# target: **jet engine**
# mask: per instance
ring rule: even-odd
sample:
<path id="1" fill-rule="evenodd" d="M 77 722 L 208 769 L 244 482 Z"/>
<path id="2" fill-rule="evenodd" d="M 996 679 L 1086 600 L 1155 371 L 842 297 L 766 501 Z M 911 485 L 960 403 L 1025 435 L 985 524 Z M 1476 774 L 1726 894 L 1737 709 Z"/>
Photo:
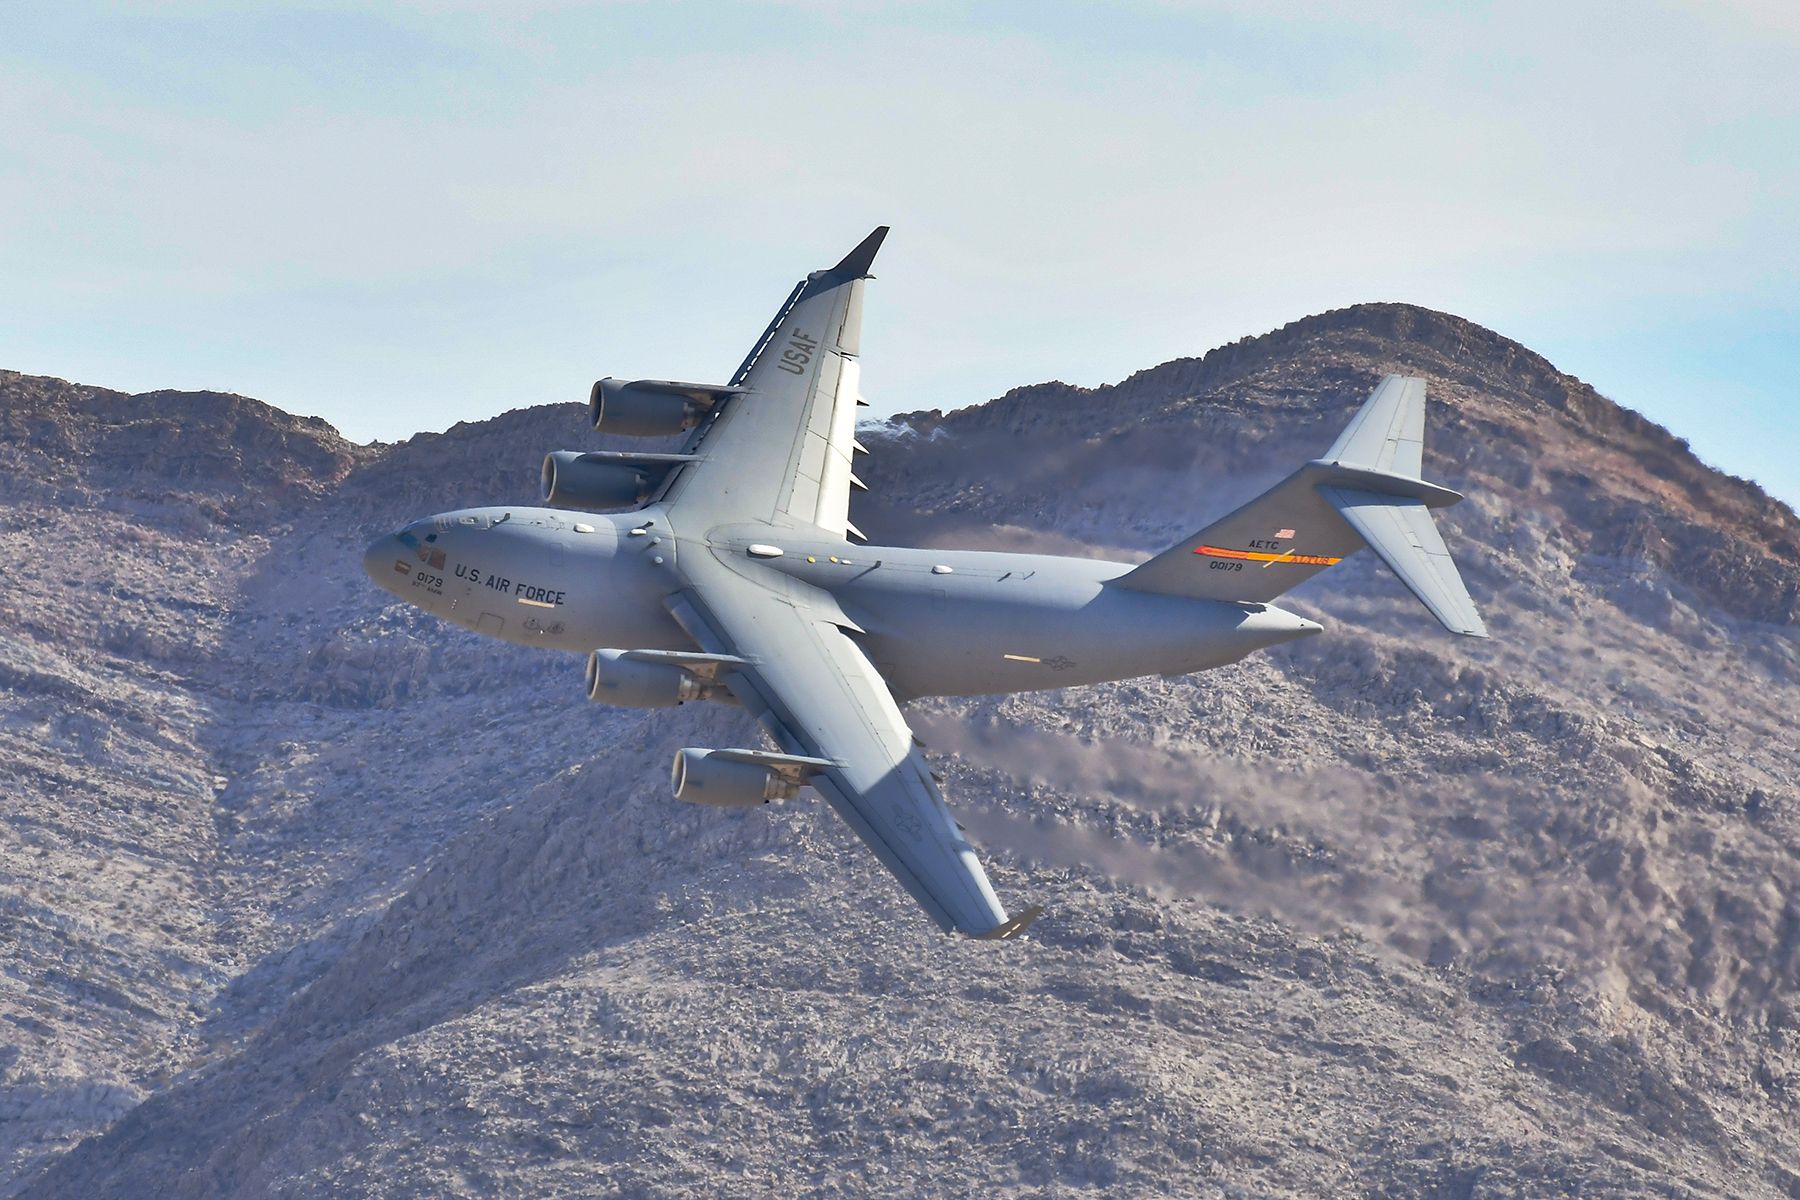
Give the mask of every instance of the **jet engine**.
<path id="1" fill-rule="evenodd" d="M 587 698 L 593 701 L 623 707 L 650 708 L 670 707 L 687 701 L 711 698 L 721 686 L 673 662 L 644 661 L 637 652 L 614 649 L 598 649 L 590 653 L 586 667 Z"/>
<path id="2" fill-rule="evenodd" d="M 656 380 L 626 381 L 608 377 L 597 381 L 590 390 L 589 411 L 595 429 L 602 432 L 631 436 L 659 436 L 672 435 L 692 428 L 724 397 L 744 389 L 727 385 L 708 385 Z"/>
<path id="3" fill-rule="evenodd" d="M 575 451 L 555 451 L 544 457 L 541 474 L 543 497 L 546 503 L 559 507 L 597 510 L 635 507 L 645 502 L 654 491 L 667 467 L 613 460 Z"/>
<path id="4" fill-rule="evenodd" d="M 671 787 L 674 797 L 680 801 L 724 808 L 750 807 L 776 800 L 786 800 L 798 794 L 801 783 L 766 765 L 724 757 L 722 752 L 703 749 L 684 748 L 678 751 L 672 765 Z"/>
<path id="5" fill-rule="evenodd" d="M 760 750 L 684 748 L 678 751 L 672 765 L 671 785 L 675 799 L 717 807 L 745 807 L 791 798 L 819 774 L 841 765 L 826 759 Z"/>

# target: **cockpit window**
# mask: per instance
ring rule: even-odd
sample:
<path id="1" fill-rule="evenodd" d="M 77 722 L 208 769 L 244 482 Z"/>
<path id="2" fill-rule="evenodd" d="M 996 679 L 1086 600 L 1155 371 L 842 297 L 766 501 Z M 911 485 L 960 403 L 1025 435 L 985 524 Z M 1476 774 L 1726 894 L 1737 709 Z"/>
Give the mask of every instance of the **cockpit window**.
<path id="1" fill-rule="evenodd" d="M 442 569 L 446 561 L 445 552 L 431 544 L 437 541 L 438 533 L 432 529 L 433 521 L 415 521 L 394 535 L 400 543 L 410 549 L 418 560 L 435 569 Z"/>

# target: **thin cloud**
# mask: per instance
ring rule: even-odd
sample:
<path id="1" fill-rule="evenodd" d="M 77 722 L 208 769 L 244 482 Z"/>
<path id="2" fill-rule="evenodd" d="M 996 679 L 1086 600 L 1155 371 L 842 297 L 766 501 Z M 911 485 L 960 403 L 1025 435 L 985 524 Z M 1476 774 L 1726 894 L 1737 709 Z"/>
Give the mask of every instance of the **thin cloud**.
<path id="1" fill-rule="evenodd" d="M 0 303 L 9 366 L 131 386 L 221 385 L 332 419 L 354 437 L 394 438 L 521 404 L 575 396 L 597 374 L 696 375 L 728 371 L 794 276 L 828 261 L 877 222 L 896 226 L 869 303 L 867 387 L 879 413 L 965 404 L 1041 378 L 1097 385 L 1333 306 L 1396 298 L 1456 312 L 1567 356 L 1560 364 L 1673 427 L 1727 469 L 1745 469 L 1691 395 L 1636 367 L 1650 350 L 1594 336 L 1605 324 L 1741 314 L 1800 330 L 1792 300 L 1800 259 L 1789 216 L 1800 181 L 1794 47 L 1778 5 L 1607 11 L 1544 5 L 1488 12 L 1378 3 L 1345 20 L 1293 5 L 1042 6 L 1026 21 L 999 11 L 870 4 L 810 13 L 804 40 L 732 6 L 537 6 L 507 21 L 491 5 L 444 3 L 385 12 L 179 6 L 153 15 L 35 15 L 0 54 L 0 193 L 13 231 L 0 262 L 34 287 Z M 1765 362 L 1744 363 L 1729 383 L 1778 423 L 1786 390 Z M 1609 369 L 1639 394 L 1609 389 Z M 1795 476 L 1768 482 L 1800 496 Z"/>

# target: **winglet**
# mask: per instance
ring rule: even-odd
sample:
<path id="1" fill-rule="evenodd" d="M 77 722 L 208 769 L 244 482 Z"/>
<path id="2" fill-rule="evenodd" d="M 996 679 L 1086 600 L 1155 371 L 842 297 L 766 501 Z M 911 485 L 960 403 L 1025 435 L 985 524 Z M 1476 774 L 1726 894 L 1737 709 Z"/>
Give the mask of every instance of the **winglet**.
<path id="1" fill-rule="evenodd" d="M 879 226 L 835 266 L 830 273 L 855 278 L 865 277 L 889 230 L 889 226 Z"/>
<path id="2" fill-rule="evenodd" d="M 1043 905 L 1032 905 L 997 927 L 983 933 L 966 935 L 977 940 L 1008 940 L 1020 935 L 1044 912 Z"/>

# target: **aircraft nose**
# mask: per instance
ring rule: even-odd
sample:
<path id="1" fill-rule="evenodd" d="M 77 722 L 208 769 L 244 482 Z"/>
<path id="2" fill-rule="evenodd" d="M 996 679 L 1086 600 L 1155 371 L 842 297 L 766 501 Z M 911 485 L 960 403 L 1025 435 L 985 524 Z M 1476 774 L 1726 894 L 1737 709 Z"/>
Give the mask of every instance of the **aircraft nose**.
<path id="1" fill-rule="evenodd" d="M 404 549 L 394 535 L 386 534 L 377 538 L 370 543 L 363 557 L 363 568 L 372 581 L 386 590 L 393 590 L 389 581 L 398 578 L 395 564 L 404 562 Z"/>

